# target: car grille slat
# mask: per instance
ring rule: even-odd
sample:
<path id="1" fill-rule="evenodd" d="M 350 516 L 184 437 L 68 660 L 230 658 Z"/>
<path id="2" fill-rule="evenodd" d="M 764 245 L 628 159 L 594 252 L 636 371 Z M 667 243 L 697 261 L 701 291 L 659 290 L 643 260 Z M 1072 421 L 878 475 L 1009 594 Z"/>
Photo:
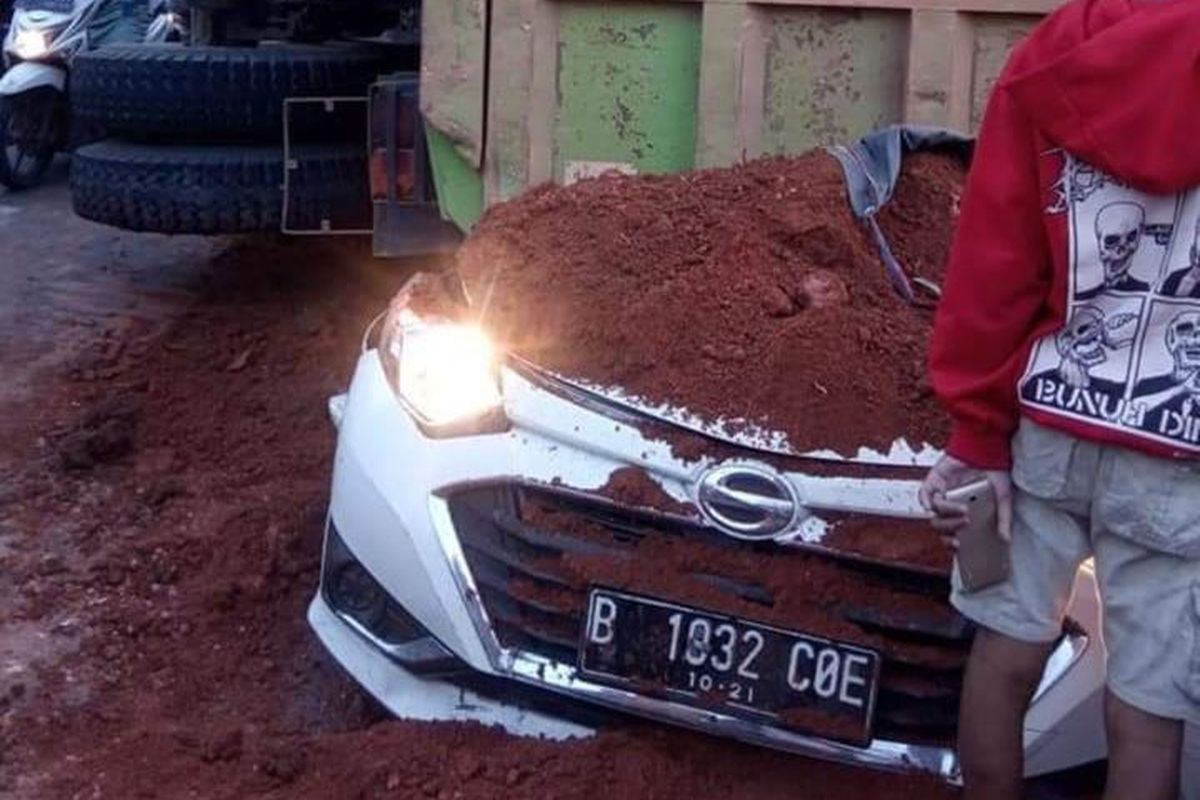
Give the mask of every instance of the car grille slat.
<path id="1" fill-rule="evenodd" d="M 612 548 L 599 544 L 562 537 L 550 532 L 544 532 L 524 524 L 513 513 L 506 511 L 497 511 L 493 516 L 496 526 L 506 534 L 532 547 L 540 548 L 552 553 L 557 552 L 570 552 L 582 555 L 604 555 L 612 552 Z"/>
<path id="2" fill-rule="evenodd" d="M 561 613 L 561 610 L 551 604 L 539 601 L 535 598 L 520 598 L 512 593 L 512 587 L 515 581 L 523 578 L 527 580 L 540 580 L 535 576 L 519 573 L 489 559 L 476 557 L 473 561 L 477 566 L 474 570 L 475 581 L 480 587 L 489 589 L 499 596 L 546 613 Z M 556 584 L 547 582 L 545 584 L 565 591 L 570 589 L 566 584 Z"/>
<path id="3" fill-rule="evenodd" d="M 942 640 L 952 645 L 967 645 L 972 639 L 971 625 L 963 618 L 923 618 L 914 616 L 904 617 L 875 609 L 847 606 L 841 609 L 845 617 L 866 629 L 906 636 L 918 641 L 931 641 Z"/>
<path id="4" fill-rule="evenodd" d="M 915 701 L 940 700 L 957 701 L 961 688 L 961 671 L 945 671 L 938 673 L 919 668 L 909 668 L 893 660 L 887 664 L 881 677 L 881 691 L 886 691 L 898 696 L 909 698 Z"/>
<path id="5" fill-rule="evenodd" d="M 498 537 L 483 535 L 462 543 L 467 552 L 468 561 L 472 562 L 474 569 L 474 559 L 482 558 L 485 563 L 490 562 L 504 569 L 548 583 L 568 588 L 569 584 L 551 569 L 540 565 L 536 558 L 521 554 Z M 498 584 L 501 588 L 508 581 L 505 575 Z"/>
<path id="6" fill-rule="evenodd" d="M 625 510 L 602 498 L 592 502 L 572 492 L 505 484 L 470 488 L 451 494 L 448 499 L 455 528 L 491 624 L 501 644 L 574 666 L 588 589 L 561 559 L 596 557 L 635 558 L 639 542 L 650 536 L 698 537 L 710 545 L 795 557 L 796 550 L 736 542 L 688 520 Z M 883 663 L 876 705 L 876 736 L 913 743 L 951 745 L 954 741 L 959 689 L 974 630 L 945 603 L 949 581 L 935 581 L 925 574 L 910 574 L 901 569 L 857 564 L 815 552 L 802 557 L 836 565 L 855 581 L 922 599 L 926 605 L 944 603 L 946 614 L 915 614 L 858 604 L 836 604 L 831 611 L 878 641 Z M 756 581 L 697 569 L 689 575 L 717 592 L 767 609 L 777 602 L 770 587 Z M 524 518 L 521 510 L 528 501 L 553 512 L 535 519 Z M 565 523 L 582 519 L 589 527 L 586 536 L 569 524 L 546 525 L 559 520 Z"/>
<path id="7" fill-rule="evenodd" d="M 957 703 L 938 704 L 927 701 L 916 703 L 882 694 L 877 699 L 877 718 L 898 726 L 908 726 L 931 729 L 941 727 L 954 726 L 957 715 Z"/>
<path id="8" fill-rule="evenodd" d="M 494 547 L 470 545 L 467 549 L 468 560 L 481 556 L 511 569 L 537 579 L 550 583 L 560 584 L 565 587 L 568 585 L 551 571 L 523 563 L 518 559 L 500 549 Z"/>
<path id="9" fill-rule="evenodd" d="M 700 582 L 723 590 L 744 600 L 768 607 L 773 605 L 773 599 L 768 589 L 762 586 L 718 575 L 702 573 L 689 573 Z"/>
<path id="10" fill-rule="evenodd" d="M 572 653 L 579 642 L 575 622 L 569 618 L 540 610 L 514 602 L 509 597 L 489 589 L 484 592 L 485 600 L 489 601 L 488 608 L 494 624 L 498 624 L 500 629 L 509 628 L 520 630 L 526 637 L 552 644 Z"/>

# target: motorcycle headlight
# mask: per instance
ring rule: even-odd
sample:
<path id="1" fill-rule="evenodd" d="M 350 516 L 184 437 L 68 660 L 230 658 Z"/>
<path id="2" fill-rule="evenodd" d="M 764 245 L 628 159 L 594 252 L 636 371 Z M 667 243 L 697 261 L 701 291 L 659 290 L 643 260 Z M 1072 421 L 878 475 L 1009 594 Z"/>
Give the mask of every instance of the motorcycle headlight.
<path id="1" fill-rule="evenodd" d="M 383 325 L 378 352 L 385 374 L 397 397 L 428 435 L 439 436 L 467 435 L 499 431 L 506 428 L 499 381 L 499 357 L 487 335 L 476 325 L 438 318 L 424 319 L 410 309 L 393 307 Z"/>
<path id="2" fill-rule="evenodd" d="M 17 31 L 13 40 L 11 51 L 14 55 L 23 60 L 35 60 L 43 57 L 49 52 L 49 37 L 47 33 L 41 30 L 26 29 Z"/>

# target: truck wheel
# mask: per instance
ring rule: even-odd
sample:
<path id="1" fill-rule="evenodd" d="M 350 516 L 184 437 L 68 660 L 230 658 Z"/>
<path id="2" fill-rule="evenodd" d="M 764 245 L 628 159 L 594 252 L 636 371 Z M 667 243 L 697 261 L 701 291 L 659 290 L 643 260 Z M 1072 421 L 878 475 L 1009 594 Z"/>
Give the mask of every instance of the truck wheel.
<path id="1" fill-rule="evenodd" d="M 278 230 L 282 227 L 284 166 L 281 146 L 173 146 L 137 144 L 108 140 L 78 148 L 71 161 L 71 186 L 74 211 L 83 218 L 129 230 L 181 234 L 226 234 Z M 371 209 L 365 154 L 361 145 L 315 145 L 292 150 L 288 205 L 288 229 L 321 230 L 327 224 L 331 230 L 369 228 Z"/>
<path id="2" fill-rule="evenodd" d="M 259 47 L 227 47 L 136 44 L 108 46 L 79 54 L 72 63 L 71 90 L 72 113 L 77 120 L 131 141 L 214 142 L 277 142 L 281 140 L 284 98 L 366 96 L 367 88 L 386 67 L 378 50 L 333 46 L 266 45 Z M 304 138 L 343 139 L 345 134 L 322 122 L 318 109 L 312 109 L 312 116 L 293 115 L 297 135 Z"/>

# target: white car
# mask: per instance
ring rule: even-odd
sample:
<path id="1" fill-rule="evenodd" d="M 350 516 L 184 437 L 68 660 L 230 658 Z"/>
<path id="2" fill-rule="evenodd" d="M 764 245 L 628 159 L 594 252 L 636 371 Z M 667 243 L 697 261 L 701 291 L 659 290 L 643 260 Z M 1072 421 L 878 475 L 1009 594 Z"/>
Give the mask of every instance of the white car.
<path id="1" fill-rule="evenodd" d="M 705 430 L 699 421 L 667 410 L 643 408 L 622 394 L 566 380 L 512 356 L 498 357 L 479 328 L 441 318 L 424 318 L 401 297 L 389 311 L 376 340 L 368 330 L 349 392 L 329 401 L 339 434 L 320 588 L 310 606 L 309 622 L 333 657 L 381 703 L 403 718 L 480 720 L 519 733 L 563 738 L 592 732 L 575 711 L 603 707 L 818 758 L 882 769 L 920 771 L 958 782 L 960 769 L 953 745 L 961 672 L 973 630 L 949 608 L 945 575 L 850 557 L 820 542 L 833 523 L 864 516 L 911 522 L 924 516 L 915 499 L 918 477 L 937 452 L 899 447 L 846 460 L 827 453 L 781 455 L 767 441 Z M 675 596 L 632 591 L 603 574 L 581 582 L 589 558 L 637 558 L 637 546 L 664 540 L 702 542 L 758 560 L 797 559 L 888 593 L 912 592 L 945 611 L 939 624 L 872 607 L 846 608 L 838 624 L 869 628 L 872 646 L 723 610 Z M 1026 720 L 1026 769 L 1031 776 L 1103 759 L 1104 655 L 1094 577 L 1085 566 L 1064 628 Z M 670 502 L 636 506 L 601 490 L 615 471 L 641 469 Z M 717 600 L 723 592 L 771 604 L 770 589 L 723 575 L 705 575 Z M 657 568 L 643 558 L 636 565 L 644 574 Z M 936 659 L 911 658 L 913 648 Z"/>

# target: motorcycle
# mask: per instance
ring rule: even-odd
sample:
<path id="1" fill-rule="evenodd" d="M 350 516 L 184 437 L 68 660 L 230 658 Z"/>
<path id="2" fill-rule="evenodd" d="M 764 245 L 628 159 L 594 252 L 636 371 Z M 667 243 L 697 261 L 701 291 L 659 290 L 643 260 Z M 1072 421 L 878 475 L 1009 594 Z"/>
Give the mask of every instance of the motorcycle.
<path id="1" fill-rule="evenodd" d="M 39 184 L 55 154 L 69 144 L 67 89 L 69 62 L 79 50 L 119 41 L 166 41 L 178 35 L 179 19 L 171 4 L 158 0 L 136 10 L 134 0 L 16 0 L 10 26 L 3 43 L 4 73 L 0 80 L 0 184 L 13 190 L 29 188 Z"/>

